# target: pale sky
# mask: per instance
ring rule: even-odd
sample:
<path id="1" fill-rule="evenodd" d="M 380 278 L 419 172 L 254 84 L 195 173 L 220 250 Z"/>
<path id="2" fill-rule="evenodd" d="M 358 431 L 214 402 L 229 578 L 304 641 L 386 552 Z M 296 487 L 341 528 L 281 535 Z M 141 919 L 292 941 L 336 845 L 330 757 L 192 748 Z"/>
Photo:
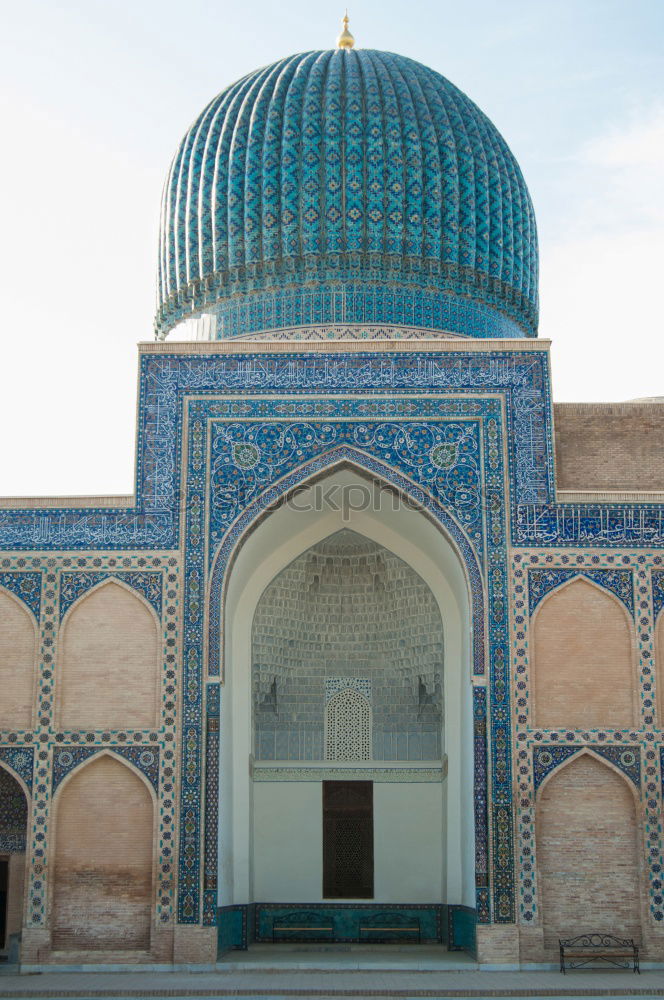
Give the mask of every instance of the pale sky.
<path id="1" fill-rule="evenodd" d="M 4 348 L 0 380 L 0 496 L 129 493 L 133 492 L 137 342 L 153 338 L 159 201 L 164 177 L 183 132 L 211 97 L 245 73 L 290 54 L 333 46 L 343 9 L 315 0 L 296 0 L 279 7 L 260 0 L 238 4 L 192 0 L 25 0 L 5 7 L 0 42 L 0 108 L 4 153 L 0 161 L 1 220 L 0 273 Z M 664 395 L 662 295 L 664 248 L 664 0 L 482 0 L 461 4 L 438 0 L 357 0 L 348 11 L 358 46 L 396 51 L 433 67 L 466 92 L 493 120 L 518 158 L 536 207 L 541 255 L 541 336 L 552 338 L 554 400 L 615 400 Z"/>

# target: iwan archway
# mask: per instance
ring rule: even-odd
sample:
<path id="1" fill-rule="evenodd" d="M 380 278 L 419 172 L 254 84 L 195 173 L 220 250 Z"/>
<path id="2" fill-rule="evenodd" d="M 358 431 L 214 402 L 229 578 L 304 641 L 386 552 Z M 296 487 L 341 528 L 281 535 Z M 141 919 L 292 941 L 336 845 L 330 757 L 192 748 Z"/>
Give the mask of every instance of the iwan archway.
<path id="1" fill-rule="evenodd" d="M 303 485 L 297 494 L 257 519 L 235 550 L 222 601 L 224 684 L 221 700 L 220 800 L 232 805 L 219 820 L 219 905 L 297 903 L 322 904 L 330 898 L 324 875 L 324 782 L 372 782 L 374 867 L 371 896 L 358 894 L 357 901 L 371 898 L 375 904 L 448 904 L 475 907 L 475 865 L 472 683 L 473 633 L 468 578 L 457 550 L 440 526 L 412 502 L 368 477 L 363 470 L 345 462 Z M 274 652 L 262 675 L 260 662 L 269 646 L 271 603 L 284 580 L 313 558 L 344 562 L 343 546 L 356 545 L 374 560 L 390 563 L 382 579 L 367 579 L 367 586 L 380 588 L 391 574 L 390 586 L 418 589 L 428 617 L 427 636 L 407 636 L 409 629 L 419 630 L 414 604 L 392 593 L 390 614 L 409 618 L 390 653 L 388 643 L 363 660 L 361 635 L 352 643 L 340 639 L 337 656 L 315 666 L 315 690 L 300 692 L 310 703 L 323 731 L 307 738 L 309 749 L 285 752 L 288 718 L 298 711 L 283 700 L 286 689 L 297 694 L 282 655 Z M 388 751 L 384 724 L 379 731 L 369 721 L 369 748 L 345 755 L 330 748 L 330 701 L 343 689 L 364 698 L 369 715 L 387 711 L 383 700 L 400 688 L 411 722 L 411 750 L 396 747 L 398 735 Z M 266 724 L 273 709 L 285 724 L 269 750 Z M 420 657 L 406 676 L 398 645 L 404 641 L 408 659 Z M 287 642 L 289 628 L 281 620 L 278 630 Z M 437 731 L 423 722 L 438 718 Z M 436 667 L 436 644 L 443 650 Z M 373 743 L 381 743 L 378 757 L 373 751 Z"/>

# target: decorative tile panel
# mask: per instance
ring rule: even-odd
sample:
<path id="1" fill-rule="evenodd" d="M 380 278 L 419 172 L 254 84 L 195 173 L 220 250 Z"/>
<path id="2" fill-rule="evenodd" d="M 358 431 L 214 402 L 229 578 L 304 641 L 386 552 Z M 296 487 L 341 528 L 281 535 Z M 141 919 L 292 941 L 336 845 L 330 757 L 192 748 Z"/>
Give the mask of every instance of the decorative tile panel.
<path id="1" fill-rule="evenodd" d="M 654 620 L 656 620 L 664 607 L 664 570 L 653 570 L 651 575 L 652 583 L 652 595 Z"/>
<path id="2" fill-rule="evenodd" d="M 32 790 L 34 761 L 34 751 L 32 747 L 0 747 L 0 760 L 7 764 L 22 779 L 29 790 Z"/>
<path id="3" fill-rule="evenodd" d="M 583 747 L 564 745 L 538 746 L 533 749 L 534 783 L 536 791 L 545 778 L 562 763 L 571 757 L 576 756 L 585 749 L 590 749 L 599 756 L 608 760 L 627 775 L 638 787 L 640 783 L 640 748 L 636 746 L 612 746 L 604 744 Z"/>
<path id="4" fill-rule="evenodd" d="M 40 572 L 0 572 L 0 585 L 18 597 L 31 611 L 38 622 L 40 617 L 41 597 L 42 577 Z"/>
<path id="5" fill-rule="evenodd" d="M 28 816 L 28 802 L 21 786 L 12 774 L 4 768 L 0 766 L 0 853 L 21 854 L 25 852 L 26 847 Z"/>
<path id="6" fill-rule="evenodd" d="M 55 750 L 53 755 L 52 788 L 54 792 L 65 777 L 82 763 L 100 754 L 104 751 L 96 746 L 91 747 L 61 746 Z M 142 745 L 137 747 L 115 746 L 107 748 L 115 754 L 127 760 L 146 776 L 153 788 L 158 792 L 159 754 L 159 747 L 149 745 Z"/>
<path id="7" fill-rule="evenodd" d="M 162 598 L 162 574 L 145 572 L 118 572 L 113 574 L 97 572 L 67 572 L 61 574 L 60 591 L 60 621 L 72 605 L 84 594 L 105 580 L 118 579 L 139 593 L 152 605 L 158 616 L 161 616 Z"/>
<path id="8" fill-rule="evenodd" d="M 586 569 L 582 573 L 574 569 L 546 569 L 529 569 L 528 575 L 529 612 L 532 615 L 539 604 L 548 593 L 572 579 L 584 577 L 614 594 L 625 606 L 632 616 L 634 612 L 633 578 L 631 570 L 605 570 L 590 568 Z"/>

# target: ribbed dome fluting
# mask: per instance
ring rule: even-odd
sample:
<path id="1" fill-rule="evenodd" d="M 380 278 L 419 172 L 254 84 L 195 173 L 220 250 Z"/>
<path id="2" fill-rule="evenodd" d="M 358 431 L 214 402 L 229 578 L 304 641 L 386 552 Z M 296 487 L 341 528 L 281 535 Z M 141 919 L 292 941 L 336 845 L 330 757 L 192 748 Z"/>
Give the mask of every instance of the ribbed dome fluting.
<path id="1" fill-rule="evenodd" d="M 459 330 L 471 336 L 534 336 L 537 324 L 537 236 L 532 205 L 520 169 L 501 135 L 478 107 L 441 75 L 407 58 L 384 52 L 352 49 L 299 54 L 253 73 L 223 91 L 207 106 L 184 137 L 172 163 L 164 191 L 161 220 L 157 328 L 162 335 L 182 319 L 215 309 L 223 318 L 218 336 L 231 336 L 285 322 L 325 322 L 338 314 L 348 321 L 406 322 L 425 327 L 449 323 L 465 304 L 474 304 L 484 326 Z"/>

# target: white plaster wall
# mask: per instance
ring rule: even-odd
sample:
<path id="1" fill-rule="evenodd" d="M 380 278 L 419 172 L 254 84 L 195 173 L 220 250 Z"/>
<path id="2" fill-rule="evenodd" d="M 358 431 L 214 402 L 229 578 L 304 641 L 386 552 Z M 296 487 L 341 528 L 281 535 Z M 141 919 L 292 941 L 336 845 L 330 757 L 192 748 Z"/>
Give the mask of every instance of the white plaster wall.
<path id="1" fill-rule="evenodd" d="M 440 902 L 444 895 L 444 874 L 443 785 L 439 783 L 374 783 L 374 898 L 381 903 L 412 902 Z M 253 864 L 254 898 L 262 902 L 322 902 L 322 787 L 320 782 L 261 782 L 253 784 L 254 815 Z"/>
<path id="2" fill-rule="evenodd" d="M 374 783 L 374 894 L 377 901 L 388 903 L 407 902 L 436 903 L 445 898 L 443 863 L 445 838 L 443 826 L 443 785 L 438 783 Z"/>
<path id="3" fill-rule="evenodd" d="M 255 782 L 253 786 L 254 811 L 253 868 L 254 892 L 255 899 L 263 902 L 314 902 L 322 899 L 322 786 L 320 782 Z"/>

